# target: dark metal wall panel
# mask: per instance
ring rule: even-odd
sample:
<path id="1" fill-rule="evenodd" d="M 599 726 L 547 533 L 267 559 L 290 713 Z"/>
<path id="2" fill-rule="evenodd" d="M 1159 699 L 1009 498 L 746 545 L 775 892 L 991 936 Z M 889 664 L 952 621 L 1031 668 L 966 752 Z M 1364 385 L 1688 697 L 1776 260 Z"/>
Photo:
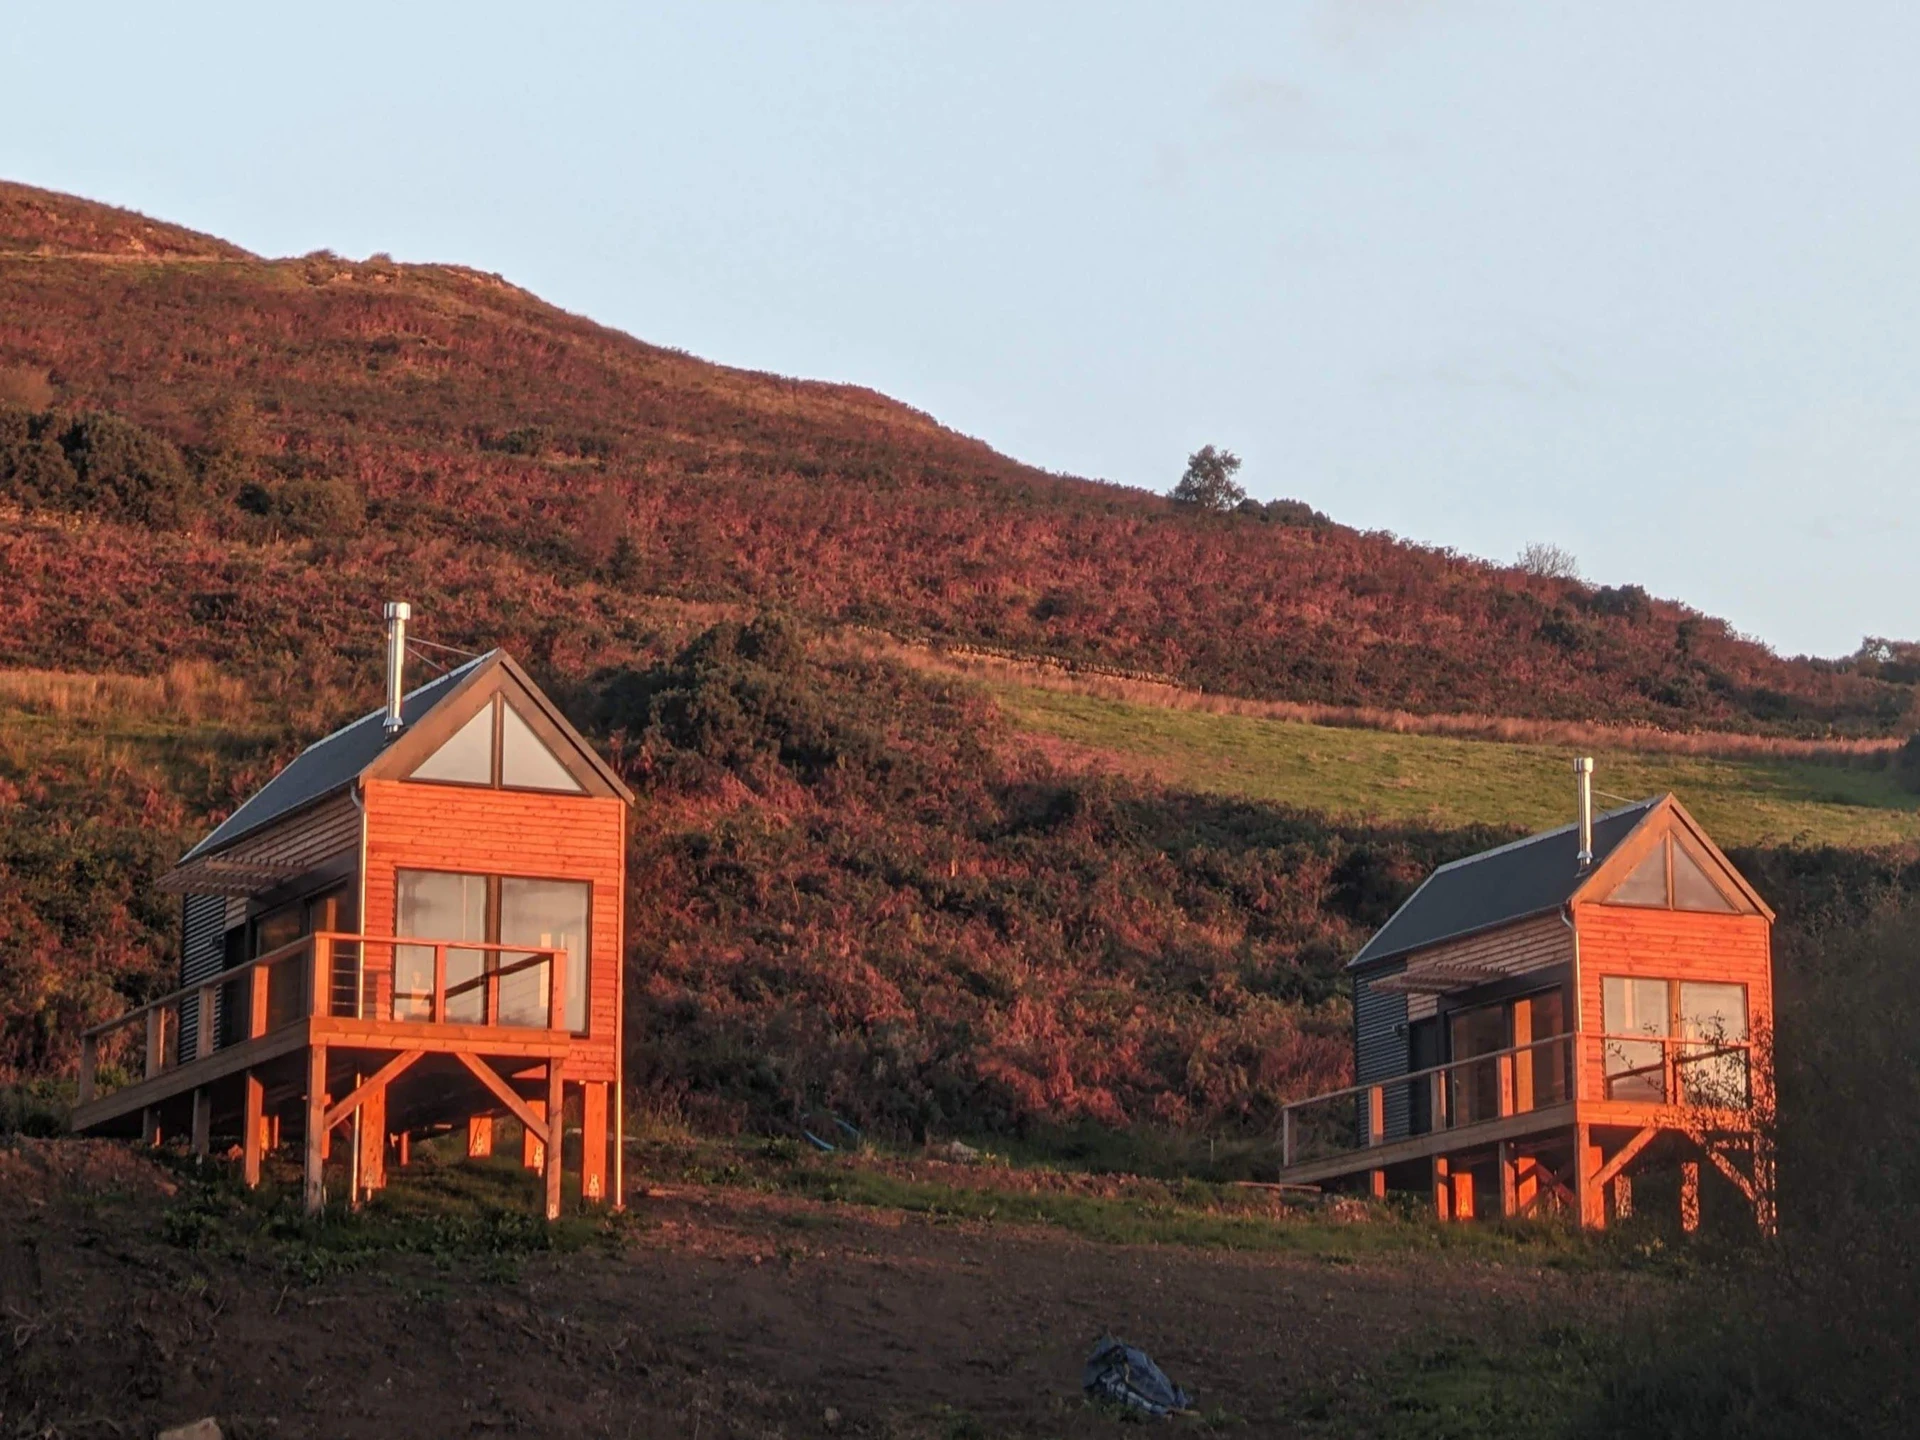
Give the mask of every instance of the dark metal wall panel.
<path id="1" fill-rule="evenodd" d="M 188 895 L 183 898 L 181 987 L 191 986 L 217 975 L 223 967 L 223 943 L 227 914 L 226 897 L 206 895 Z M 179 1044 L 181 1056 L 191 1056 L 196 1053 L 199 1028 L 198 1001 L 190 997 L 181 1006 Z"/>
<path id="2" fill-rule="evenodd" d="M 1383 991 L 1368 982 L 1404 971 L 1404 961 L 1368 976 L 1354 976 L 1355 1062 L 1356 1083 L 1366 1084 L 1404 1074 L 1409 1070 L 1407 1033 L 1408 999 L 1404 992 Z M 1405 1138 L 1410 1132 L 1410 1113 L 1407 1086 L 1389 1086 L 1384 1096 L 1386 1138 Z"/>

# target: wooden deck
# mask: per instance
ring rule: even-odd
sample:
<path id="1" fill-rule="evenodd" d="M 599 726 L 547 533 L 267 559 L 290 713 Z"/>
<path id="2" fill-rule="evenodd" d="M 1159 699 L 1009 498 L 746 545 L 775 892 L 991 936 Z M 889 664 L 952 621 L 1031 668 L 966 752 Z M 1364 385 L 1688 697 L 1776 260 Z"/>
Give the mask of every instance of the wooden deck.
<path id="1" fill-rule="evenodd" d="M 1671 1139 L 1696 1157 L 1682 1161 L 1683 1221 L 1689 1228 L 1698 1222 L 1699 1159 L 1709 1162 L 1752 1204 L 1757 1223 L 1771 1232 L 1773 1175 L 1765 1128 L 1756 1118 L 1770 1100 L 1750 1046 L 1665 1037 L 1570 1034 L 1315 1096 L 1284 1107 L 1280 1183 L 1318 1185 L 1363 1178 L 1374 1196 L 1385 1195 L 1388 1175 L 1418 1167 L 1443 1219 L 1475 1215 L 1471 1170 L 1492 1165 L 1499 1182 L 1498 1214 L 1523 1215 L 1557 1192 L 1584 1226 L 1605 1225 L 1610 1193 L 1617 1214 L 1631 1211 L 1629 1168 L 1656 1140 Z M 1610 1046 L 1659 1047 L 1658 1060 L 1630 1071 L 1607 1072 L 1599 1056 Z M 1582 1095 L 1592 1073 L 1603 1087 L 1624 1082 L 1656 1099 Z M 1390 1134 L 1388 1092 L 1399 1090 L 1396 1119 L 1414 1133 Z M 1335 1139 L 1315 1146 L 1316 1130 L 1332 1130 Z"/>
<path id="2" fill-rule="evenodd" d="M 235 1136 L 250 1184 L 258 1180 L 261 1153 L 279 1143 L 283 1120 L 305 1151 L 309 1209 L 323 1202 L 322 1173 L 335 1131 L 351 1126 L 354 1195 L 383 1183 L 389 1137 L 465 1123 L 473 1137 L 490 1134 L 492 1114 L 518 1118 L 527 1134 L 526 1163 L 546 1171 L 549 1215 L 558 1214 L 558 1129 L 568 1063 L 595 1044 L 565 1028 L 566 951 L 459 941 L 320 933 L 135 1009 L 83 1035 L 81 1094 L 69 1120 L 75 1133 L 189 1137 L 194 1153 L 208 1154 L 214 1134 Z M 595 1199 L 604 1197 L 604 1155 L 583 1156 L 583 1183 Z M 137 1076 L 103 1093 L 102 1075 L 127 1068 Z M 190 1033 L 193 1053 L 181 1055 L 182 1037 Z M 606 1088 L 587 1084 L 589 1104 Z"/>

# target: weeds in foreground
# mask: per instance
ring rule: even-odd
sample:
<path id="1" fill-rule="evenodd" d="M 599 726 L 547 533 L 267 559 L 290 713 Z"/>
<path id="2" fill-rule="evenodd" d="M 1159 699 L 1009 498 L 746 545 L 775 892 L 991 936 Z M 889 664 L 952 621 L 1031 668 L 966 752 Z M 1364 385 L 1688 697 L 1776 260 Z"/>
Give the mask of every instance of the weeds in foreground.
<path id="1" fill-rule="evenodd" d="M 272 1176 L 256 1190 L 248 1190 L 224 1167 L 197 1167 L 176 1156 L 172 1162 L 182 1190 L 161 1221 L 161 1238 L 180 1248 L 276 1266 L 294 1283 L 309 1284 L 372 1267 L 396 1255 L 417 1256 L 444 1270 L 465 1272 L 475 1279 L 511 1280 L 523 1259 L 536 1254 L 577 1252 L 594 1246 L 617 1246 L 637 1222 L 615 1212 L 573 1212 L 550 1224 L 544 1218 L 530 1176 L 508 1160 L 450 1163 L 429 1146 L 419 1146 L 408 1172 L 357 1209 L 331 1203 L 320 1216 L 306 1216 L 300 1208 L 298 1186 L 290 1177 Z"/>

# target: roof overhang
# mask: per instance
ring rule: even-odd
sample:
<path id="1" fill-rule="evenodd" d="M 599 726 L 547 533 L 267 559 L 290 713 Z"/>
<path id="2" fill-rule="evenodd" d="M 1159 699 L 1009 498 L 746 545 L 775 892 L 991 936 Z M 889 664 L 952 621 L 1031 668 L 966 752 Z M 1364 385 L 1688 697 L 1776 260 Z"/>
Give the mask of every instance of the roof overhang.
<path id="1" fill-rule="evenodd" d="M 212 854 L 193 858 L 176 865 L 156 881 L 154 888 L 162 893 L 234 896 L 252 896 L 271 890 L 296 878 L 311 867 L 305 863 L 236 857 L 222 854 Z"/>

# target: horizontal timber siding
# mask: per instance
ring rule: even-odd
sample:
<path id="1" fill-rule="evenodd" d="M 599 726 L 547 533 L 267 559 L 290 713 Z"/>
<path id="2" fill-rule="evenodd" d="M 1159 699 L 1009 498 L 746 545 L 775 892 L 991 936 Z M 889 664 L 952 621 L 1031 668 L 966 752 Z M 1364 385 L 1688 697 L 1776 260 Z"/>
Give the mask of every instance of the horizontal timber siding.
<path id="1" fill-rule="evenodd" d="M 1771 1035 L 1773 1018 L 1770 924 L 1764 917 L 1581 903 L 1574 908 L 1579 937 L 1580 1027 L 1589 1034 L 1603 1034 L 1602 977 L 1609 975 L 1746 984 L 1750 1026 L 1755 1035 Z M 1589 1045 L 1583 1057 L 1582 1095 L 1596 1099 L 1604 1094 L 1600 1046 Z"/>
<path id="2" fill-rule="evenodd" d="M 395 871 L 405 868 L 586 881 L 591 885 L 588 1038 L 568 1054 L 567 1081 L 613 1080 L 619 971 L 622 961 L 621 904 L 624 875 L 625 804 L 620 799 L 370 780 L 364 781 L 367 829 L 365 934 L 392 935 L 395 921 Z"/>

